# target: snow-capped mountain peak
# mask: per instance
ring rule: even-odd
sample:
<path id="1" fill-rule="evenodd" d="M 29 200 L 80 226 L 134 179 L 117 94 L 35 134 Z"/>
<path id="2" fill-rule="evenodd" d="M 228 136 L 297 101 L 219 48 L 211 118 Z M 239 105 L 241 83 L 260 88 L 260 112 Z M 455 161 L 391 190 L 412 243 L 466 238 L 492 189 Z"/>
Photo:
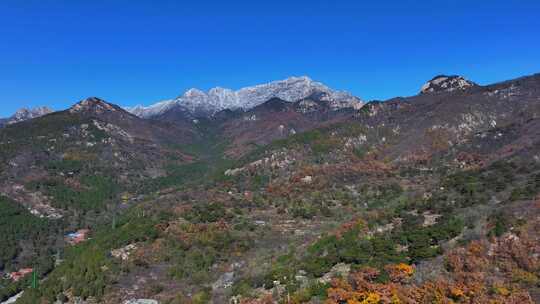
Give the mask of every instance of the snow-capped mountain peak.
<path id="1" fill-rule="evenodd" d="M 16 123 L 35 118 L 48 114 L 53 112 L 53 110 L 45 106 L 40 107 L 30 108 L 22 108 L 15 112 L 11 117 L 4 119 L 0 119 L 0 125 L 7 125 Z"/>
<path id="2" fill-rule="evenodd" d="M 25 108 L 20 109 L 11 117 L 15 120 L 24 120 L 33 118 L 45 115 L 51 113 L 52 111 L 51 109 L 45 106 L 41 107 L 37 107 L 29 109 Z"/>
<path id="3" fill-rule="evenodd" d="M 247 110 L 259 105 L 273 98 L 279 98 L 285 101 L 292 102 L 298 101 L 306 98 L 316 93 L 322 93 L 333 108 L 353 107 L 357 108 L 363 104 L 361 100 L 347 92 L 333 90 L 321 83 L 317 82 L 306 76 L 292 77 L 285 79 L 243 88 L 236 91 L 230 89 L 219 87 L 212 88 L 207 93 L 195 88 L 190 89 L 178 98 L 157 103 L 147 107 L 139 106 L 125 109 L 134 114 L 145 118 L 154 117 L 165 112 L 173 107 L 178 106 L 185 108 L 191 113 L 197 116 L 210 116 L 222 110 L 229 109 L 234 110 L 238 109 Z"/>
<path id="4" fill-rule="evenodd" d="M 185 92 L 183 96 L 189 98 L 196 98 L 200 96 L 204 96 L 206 95 L 205 92 L 202 91 L 196 88 L 192 88 Z"/>

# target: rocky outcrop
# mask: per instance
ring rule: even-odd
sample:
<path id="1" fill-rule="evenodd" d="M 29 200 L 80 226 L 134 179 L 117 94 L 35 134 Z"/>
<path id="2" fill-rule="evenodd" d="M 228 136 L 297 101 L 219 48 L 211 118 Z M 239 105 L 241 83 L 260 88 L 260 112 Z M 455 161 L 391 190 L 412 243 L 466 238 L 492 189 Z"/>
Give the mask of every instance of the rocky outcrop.
<path id="1" fill-rule="evenodd" d="M 435 77 L 423 85 L 421 89 L 420 94 L 426 94 L 440 92 L 446 92 L 458 90 L 463 90 L 467 89 L 471 87 L 477 86 L 477 84 L 464 78 L 464 77 L 456 75 L 449 76 L 445 75 L 440 75 Z"/>

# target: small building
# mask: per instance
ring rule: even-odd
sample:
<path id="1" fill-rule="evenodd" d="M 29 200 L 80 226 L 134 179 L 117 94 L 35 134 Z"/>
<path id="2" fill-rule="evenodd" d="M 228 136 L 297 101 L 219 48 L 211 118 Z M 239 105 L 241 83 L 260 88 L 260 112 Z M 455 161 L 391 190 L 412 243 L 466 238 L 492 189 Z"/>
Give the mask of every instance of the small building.
<path id="1" fill-rule="evenodd" d="M 72 233 L 68 233 L 65 238 L 68 243 L 72 245 L 78 244 L 82 242 L 87 240 L 90 230 L 88 229 L 81 229 L 77 231 Z"/>
<path id="2" fill-rule="evenodd" d="M 20 280 L 22 278 L 31 273 L 32 273 L 33 269 L 31 268 L 23 268 L 18 271 L 9 273 L 9 277 L 10 279 L 16 282 Z"/>

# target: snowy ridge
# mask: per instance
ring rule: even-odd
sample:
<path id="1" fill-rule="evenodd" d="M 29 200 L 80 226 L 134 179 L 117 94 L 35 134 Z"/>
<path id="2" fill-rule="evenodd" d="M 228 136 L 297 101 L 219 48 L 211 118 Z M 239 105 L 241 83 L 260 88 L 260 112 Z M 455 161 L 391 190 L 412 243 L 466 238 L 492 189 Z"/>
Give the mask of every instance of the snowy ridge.
<path id="1" fill-rule="evenodd" d="M 166 100 L 147 107 L 141 106 L 126 108 L 129 112 L 140 117 L 147 118 L 153 117 L 163 113 L 177 105 L 186 109 L 191 113 L 197 115 L 212 115 L 222 110 L 229 109 L 233 110 L 240 109 L 247 110 L 259 105 L 271 99 L 276 97 L 289 102 L 295 102 L 306 98 L 315 93 L 322 93 L 324 100 L 328 101 L 332 108 L 359 107 L 363 104 L 361 100 L 347 92 L 333 90 L 321 83 L 314 81 L 306 76 L 301 77 L 291 77 L 287 79 L 244 88 L 234 91 L 230 89 L 218 87 L 213 88 L 206 92 L 193 88 L 187 91 L 176 99 Z"/>
<path id="2" fill-rule="evenodd" d="M 157 103 L 150 106 L 144 107 L 146 106 L 139 105 L 132 107 L 125 107 L 125 111 L 126 110 L 131 113 L 142 118 L 147 118 L 151 117 L 156 116 L 163 113 L 176 105 L 177 101 L 173 99 L 170 100 L 165 100 Z"/>
<path id="3" fill-rule="evenodd" d="M 35 118 L 48 114 L 53 112 L 53 110 L 47 107 L 43 106 L 44 107 L 37 107 L 29 109 L 30 108 L 22 108 L 20 109 L 14 114 L 10 117 L 5 119 L 1 119 L 0 121 L 0 125 L 4 124 L 8 125 L 16 123 Z"/>

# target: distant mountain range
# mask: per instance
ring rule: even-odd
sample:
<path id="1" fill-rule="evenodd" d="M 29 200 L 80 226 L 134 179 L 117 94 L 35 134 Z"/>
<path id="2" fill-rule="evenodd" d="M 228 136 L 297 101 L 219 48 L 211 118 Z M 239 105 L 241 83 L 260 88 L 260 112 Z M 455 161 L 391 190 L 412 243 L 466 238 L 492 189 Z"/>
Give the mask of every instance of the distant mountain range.
<path id="1" fill-rule="evenodd" d="M 128 111 L 142 118 L 151 118 L 160 115 L 173 108 L 181 108 L 197 117 L 201 117 L 211 116 L 222 110 L 249 110 L 273 98 L 277 98 L 289 102 L 294 102 L 308 97 L 316 93 L 321 94 L 321 98 L 328 102 L 332 108 L 337 109 L 349 107 L 361 107 L 363 101 L 347 92 L 334 90 L 319 82 L 314 81 L 306 76 L 301 77 L 291 77 L 284 80 L 275 81 L 265 84 L 248 87 L 235 91 L 225 88 L 217 87 L 213 88 L 206 92 L 194 88 L 187 91 L 182 95 L 174 99 L 162 101 L 147 107 L 143 106 L 127 107 Z"/>
<path id="2" fill-rule="evenodd" d="M 255 86 L 243 88 L 236 91 L 217 87 L 205 92 L 192 88 L 178 98 L 160 102 L 150 106 L 122 107 L 110 104 L 98 98 L 87 98 L 69 109 L 70 114 L 79 114 L 90 113 L 95 117 L 117 126 L 132 137 L 162 145 L 162 141 L 189 144 L 207 139 L 210 133 L 228 140 L 231 144 L 223 151 L 230 157 L 240 157 L 258 146 L 265 145 L 277 139 L 282 139 L 299 132 L 303 132 L 333 123 L 349 121 L 365 104 L 361 99 L 346 92 L 334 90 L 305 76 L 294 77 Z M 426 96 L 432 98 L 443 93 L 463 92 L 481 86 L 458 75 L 439 75 L 428 81 L 422 86 L 418 97 Z M 21 109 L 12 117 L 0 121 L 0 127 L 35 118 L 53 112 L 49 108 L 42 107 L 34 109 Z"/>
<path id="3" fill-rule="evenodd" d="M 445 113 L 438 113 L 440 121 L 446 121 L 449 125 L 454 124 L 448 114 L 456 111 L 459 101 L 466 99 L 476 98 L 476 102 L 466 102 L 466 109 L 480 104 L 480 99 L 514 98 L 516 88 L 521 82 L 517 80 L 489 86 L 481 86 L 458 75 L 439 75 L 428 81 L 422 86 L 418 95 L 406 98 L 395 98 L 381 104 L 377 102 L 364 103 L 361 99 L 346 92 L 336 91 L 307 77 L 294 77 L 233 91 L 228 89 L 215 88 L 205 92 L 192 88 L 178 98 L 162 102 L 146 107 L 140 106 L 129 108 L 112 105 L 98 98 L 87 98 L 69 109 L 70 114 L 94 117 L 110 125 L 122 139 L 131 138 L 142 140 L 151 147 L 167 148 L 163 144 L 192 144 L 206 140 L 213 136 L 220 136 L 220 140 L 227 140 L 228 144 L 223 152 L 230 157 L 239 157 L 258 147 L 266 145 L 277 139 L 284 139 L 291 135 L 336 123 L 350 121 L 362 111 L 386 111 L 393 106 L 408 107 L 413 103 L 416 107 L 425 101 L 430 105 L 442 99 L 454 100 Z M 5 126 L 39 117 L 52 112 L 49 108 L 42 107 L 34 109 L 22 109 L 10 118 L 0 121 Z M 415 116 L 434 115 L 422 108 L 400 118 L 403 122 Z M 514 83 L 512 87 L 493 91 L 489 88 L 496 86 L 506 86 L 507 83 Z M 398 112 L 394 112 L 384 124 L 392 124 Z M 489 111 L 494 111 L 495 104 L 490 100 Z M 464 128 L 469 123 L 464 120 L 459 128 Z M 500 115 L 509 116 L 504 110 Z M 486 117 L 484 123 L 492 123 Z M 142 151 L 140 159 L 146 158 Z M 446 107 L 446 103 L 442 103 L 439 107 Z M 412 127 L 413 133 L 419 126 Z M 428 121 L 429 126 L 435 122 Z"/>
<path id="4" fill-rule="evenodd" d="M 332 89 L 320 82 L 315 81 L 305 75 L 301 77 L 293 77 L 268 83 L 242 88 L 235 91 L 227 88 L 215 87 L 206 92 L 193 88 L 176 98 L 159 102 L 148 106 L 139 105 L 132 107 L 123 107 L 129 112 L 141 118 L 150 118 L 154 119 L 163 116 L 167 117 L 166 112 L 180 112 L 192 118 L 211 117 L 224 110 L 236 110 L 247 111 L 256 107 L 273 98 L 277 98 L 286 102 L 296 102 L 314 96 L 319 100 L 327 103 L 330 110 L 337 110 L 347 108 L 359 109 L 365 104 L 363 100 L 345 91 L 339 91 Z M 442 91 L 462 90 L 478 84 L 456 75 L 451 76 L 439 75 L 424 84 L 420 91 L 422 95 Z M 24 108 L 20 109 L 11 117 L 0 119 L 0 127 L 45 115 L 54 112 L 49 108 L 44 106 L 30 109 Z"/>
<path id="5" fill-rule="evenodd" d="M 48 114 L 53 112 L 53 110 L 49 108 L 44 106 L 45 107 L 38 107 L 29 109 L 25 108 L 23 108 L 19 110 L 14 114 L 11 117 L 3 119 L 0 119 L 0 127 L 4 125 L 7 125 L 19 122 L 38 117 Z"/>

